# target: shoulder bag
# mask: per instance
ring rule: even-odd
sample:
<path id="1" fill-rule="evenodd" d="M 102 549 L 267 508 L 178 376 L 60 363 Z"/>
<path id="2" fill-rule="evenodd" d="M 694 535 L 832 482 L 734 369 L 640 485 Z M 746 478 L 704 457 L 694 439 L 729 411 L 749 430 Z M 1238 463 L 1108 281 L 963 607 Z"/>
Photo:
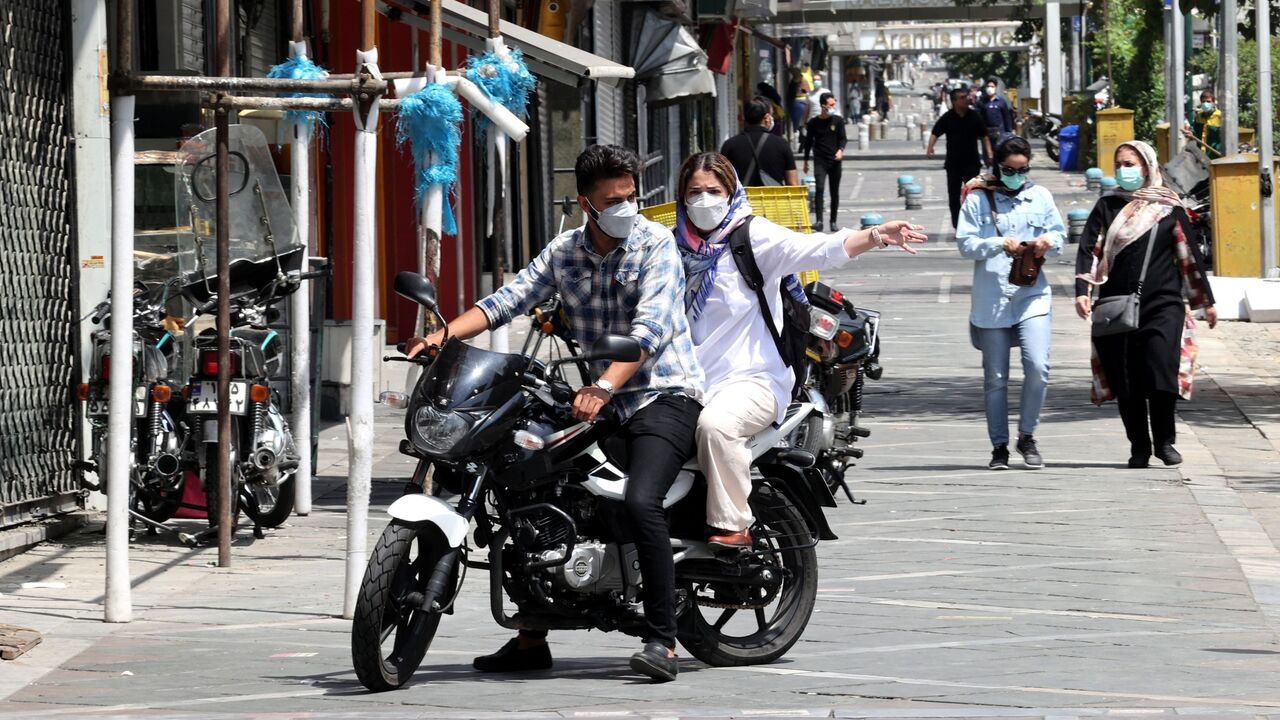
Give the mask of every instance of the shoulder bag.
<path id="1" fill-rule="evenodd" d="M 1136 292 L 1099 299 L 1092 309 L 1092 322 L 1091 329 L 1093 337 L 1100 337 L 1131 332 L 1139 328 L 1141 294 L 1159 223 L 1155 223 L 1148 237 L 1148 243 L 1143 262 Z"/>
<path id="2" fill-rule="evenodd" d="M 1010 284 L 1023 287 L 1029 287 L 1036 284 L 1045 258 L 1037 256 L 1034 252 L 1029 250 L 1024 241 L 1012 255 L 1013 260 L 1008 278 Z M 991 208 L 992 221 L 997 233 L 999 232 L 998 221 L 994 195 L 990 190 L 984 190 Z"/>
<path id="3" fill-rule="evenodd" d="M 782 183 L 773 178 L 759 163 L 759 152 L 771 134 L 765 131 L 755 143 L 751 144 L 753 158 L 747 174 L 741 180 L 744 184 L 750 180 L 754 175 L 758 166 L 759 168 L 759 173 L 762 184 L 768 187 L 780 186 Z"/>

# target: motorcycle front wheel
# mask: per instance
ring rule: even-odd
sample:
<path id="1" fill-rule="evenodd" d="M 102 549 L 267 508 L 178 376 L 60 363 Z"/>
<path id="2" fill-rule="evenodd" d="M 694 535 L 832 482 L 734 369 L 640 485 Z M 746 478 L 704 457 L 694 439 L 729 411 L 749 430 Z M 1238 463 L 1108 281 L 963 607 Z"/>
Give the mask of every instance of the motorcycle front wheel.
<path id="1" fill-rule="evenodd" d="M 1047 155 L 1052 161 L 1057 162 L 1059 159 L 1059 149 L 1057 143 L 1052 143 L 1046 140 L 1045 146 Z"/>
<path id="2" fill-rule="evenodd" d="M 738 598 L 738 607 L 716 607 L 718 598 L 720 592 L 715 588 L 687 587 L 692 605 L 681 617 L 678 638 L 694 657 L 712 666 L 739 666 L 771 663 L 784 655 L 800 638 L 813 612 L 818 581 L 817 558 L 808 527 L 802 515 L 784 494 L 765 484 L 753 491 L 749 504 L 756 519 L 751 529 L 756 551 L 763 551 L 763 559 L 782 573 L 782 586 L 775 593 L 760 589 L 753 591 L 754 597 Z"/>
<path id="3" fill-rule="evenodd" d="M 393 520 L 383 532 L 371 554 L 359 591 L 352 629 L 352 656 L 354 669 L 360 682 L 371 691 L 378 692 L 396 689 L 408 681 L 420 664 L 436 633 L 441 617 L 440 612 L 429 612 L 405 604 L 406 595 L 423 592 L 438 561 L 449 548 L 439 533 L 423 528 L 412 527 Z"/>

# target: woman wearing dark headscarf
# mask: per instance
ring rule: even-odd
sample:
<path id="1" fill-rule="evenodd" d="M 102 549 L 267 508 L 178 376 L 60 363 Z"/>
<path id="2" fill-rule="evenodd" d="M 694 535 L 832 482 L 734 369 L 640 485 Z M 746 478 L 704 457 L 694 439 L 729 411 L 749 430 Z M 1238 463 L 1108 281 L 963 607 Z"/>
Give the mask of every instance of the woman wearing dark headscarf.
<path id="1" fill-rule="evenodd" d="M 1195 243 L 1189 242 L 1191 224 L 1177 194 L 1164 186 L 1155 151 L 1142 141 L 1122 143 L 1115 152 L 1116 177 L 1119 188 L 1098 200 L 1087 222 L 1077 255 L 1076 309 L 1081 318 L 1089 318 L 1093 309 L 1092 288 L 1097 286 L 1099 299 L 1140 293 L 1139 327 L 1132 331 L 1093 337 L 1091 398 L 1096 405 L 1115 398 L 1131 447 L 1129 468 L 1146 468 L 1153 453 L 1166 465 L 1178 465 L 1182 458 L 1174 447 L 1176 401 L 1190 398 L 1196 353 L 1190 310 L 1203 309 L 1211 329 L 1216 325 L 1217 315 L 1211 290 L 1205 278 L 1203 260 Z"/>

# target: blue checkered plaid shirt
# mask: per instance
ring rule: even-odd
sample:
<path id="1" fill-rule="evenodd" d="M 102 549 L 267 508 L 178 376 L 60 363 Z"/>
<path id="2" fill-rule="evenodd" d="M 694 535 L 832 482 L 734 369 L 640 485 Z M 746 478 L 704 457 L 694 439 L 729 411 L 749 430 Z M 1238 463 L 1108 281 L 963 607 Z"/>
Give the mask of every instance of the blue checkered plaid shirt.
<path id="1" fill-rule="evenodd" d="M 603 334 L 629 335 L 639 341 L 647 353 L 647 360 L 611 400 L 623 421 L 663 392 L 685 394 L 701 402 L 705 378 L 697 360 L 683 306 L 684 272 L 673 236 L 667 228 L 640 216 L 629 237 L 603 258 L 594 251 L 585 226 L 560 234 L 510 283 L 476 304 L 487 316 L 491 329 L 507 323 L 559 292 L 576 341 L 585 349 Z M 603 361 L 594 368 L 598 376 L 609 364 Z"/>

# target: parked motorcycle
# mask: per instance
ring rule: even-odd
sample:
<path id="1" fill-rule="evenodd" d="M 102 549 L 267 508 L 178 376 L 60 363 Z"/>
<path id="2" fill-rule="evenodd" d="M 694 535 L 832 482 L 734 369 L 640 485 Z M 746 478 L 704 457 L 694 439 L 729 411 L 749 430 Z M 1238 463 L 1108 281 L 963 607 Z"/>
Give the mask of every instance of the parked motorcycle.
<path id="1" fill-rule="evenodd" d="M 563 379 L 562 368 L 591 362 L 639 360 L 641 346 L 631 338 L 605 335 L 587 352 L 546 362 L 536 358 L 544 340 L 557 335 L 554 306 L 534 328 L 532 350 L 511 354 L 479 350 L 450 337 L 436 350 L 408 361 L 425 369 L 411 395 L 384 393 L 383 402 L 407 410 L 401 452 L 419 460 L 405 494 L 388 508 L 391 520 L 371 553 L 359 592 L 352 629 L 352 658 L 357 677 L 369 690 L 382 691 L 403 686 L 421 663 L 444 615 L 452 613 L 468 567 L 489 570 L 491 615 L 503 627 L 531 629 L 596 629 L 637 634 L 645 632 L 636 549 L 624 531 L 625 447 L 615 437 L 610 420 L 584 424 L 571 418 L 572 387 Z M 706 545 L 704 481 L 695 462 L 683 468 L 663 503 L 670 509 L 680 641 L 696 658 L 715 666 L 765 664 L 782 656 L 802 635 L 814 607 L 818 571 L 815 547 L 821 537 L 831 537 L 803 470 L 813 462 L 812 454 L 791 448 L 783 441 L 813 410 L 807 403 L 790 407 L 784 421 L 753 439 L 753 452 L 759 476 L 749 500 L 756 522 L 751 528 L 755 546 L 738 554 L 716 555 Z M 415 273 L 399 273 L 394 288 L 438 316 L 433 286 Z M 433 481 L 459 497 L 455 506 L 423 493 L 429 470 Z M 472 526 L 477 549 L 487 549 L 488 563 L 473 561 L 467 535 Z M 507 614 L 505 598 L 516 604 L 516 614 Z"/>
<path id="2" fill-rule="evenodd" d="M 222 454 L 230 459 L 232 489 L 238 501 L 234 514 L 241 510 L 260 528 L 279 527 L 293 511 L 298 455 L 286 420 L 280 411 L 278 394 L 268 380 L 280 370 L 286 351 L 280 334 L 266 326 L 269 309 L 297 289 L 297 279 L 269 283 L 261 290 L 233 298 L 229 361 L 230 367 L 229 393 L 231 421 L 230 446 L 218 445 L 217 416 L 218 336 L 212 327 L 195 337 L 195 363 L 192 377 L 186 385 L 187 411 L 196 438 L 203 444 L 197 458 L 208 502 L 210 526 L 217 525 L 217 458 Z"/>
<path id="3" fill-rule="evenodd" d="M 853 446 L 858 439 L 868 437 L 871 430 L 858 425 L 866 379 L 878 380 L 883 372 L 879 359 L 880 348 L 879 333 L 880 313 L 857 307 L 839 291 L 821 282 L 814 282 L 804 286 L 811 308 L 811 340 L 806 352 L 808 362 L 804 370 L 804 386 L 811 402 L 819 411 L 810 416 L 791 439 L 796 446 L 813 454 L 817 460 L 814 466 L 833 495 L 837 488 L 842 489 L 851 502 L 856 502 L 844 479 L 845 471 L 854 460 L 863 457 L 863 451 Z"/>
<path id="4" fill-rule="evenodd" d="M 1028 139 L 1044 138 L 1046 153 L 1056 163 L 1059 158 L 1059 133 L 1063 125 L 1063 117 L 1056 113 L 1046 113 L 1030 108 L 1025 111 L 1024 116 L 1023 130 Z"/>
<path id="5" fill-rule="evenodd" d="M 144 522 L 152 533 L 160 523 L 172 518 L 181 505 L 183 477 L 182 457 L 187 445 L 183 403 L 175 389 L 180 387 L 180 361 L 177 341 L 165 324 L 166 308 L 175 283 L 149 285 L 138 283 L 134 289 L 132 326 L 133 386 L 132 402 L 134 421 L 131 437 L 131 454 L 129 508 L 134 520 Z M 96 307 L 89 319 L 102 327 L 91 334 L 92 352 L 89 382 L 77 386 L 77 398 L 84 404 L 91 431 L 91 460 L 81 469 L 99 474 L 100 482 L 83 481 L 89 490 L 102 490 L 105 484 L 108 390 L 112 366 L 111 333 L 122 329 L 114 327 L 109 298 Z"/>
<path id="6" fill-rule="evenodd" d="M 1211 267 L 1213 258 L 1212 225 L 1209 179 L 1210 157 L 1195 143 L 1186 143 L 1182 151 L 1162 168 L 1162 174 L 1168 187 L 1179 193 L 1191 223 L 1193 236 L 1189 240 L 1197 245 L 1207 265 Z"/>

